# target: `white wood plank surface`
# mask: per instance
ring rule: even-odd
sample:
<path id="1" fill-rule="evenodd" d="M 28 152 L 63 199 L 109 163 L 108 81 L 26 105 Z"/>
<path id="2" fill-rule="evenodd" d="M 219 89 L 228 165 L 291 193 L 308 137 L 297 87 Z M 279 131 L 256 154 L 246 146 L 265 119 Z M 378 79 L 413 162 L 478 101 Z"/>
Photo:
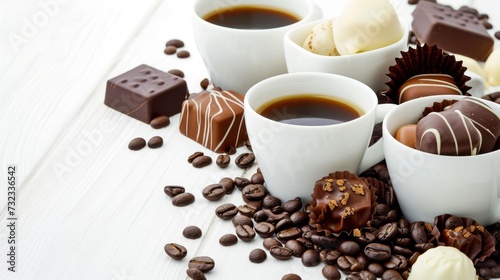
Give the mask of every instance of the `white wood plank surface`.
<path id="1" fill-rule="evenodd" d="M 176 68 L 184 71 L 190 92 L 200 91 L 199 82 L 208 75 L 193 39 L 189 14 L 193 1 L 128 0 L 124 1 L 0 0 L 0 156 L 1 160 L 0 189 L 0 279 L 186 279 L 187 262 L 192 256 L 207 255 L 215 258 L 216 268 L 206 275 L 210 279 L 280 279 L 286 273 L 297 273 L 304 279 L 322 279 L 320 266 L 306 269 L 297 258 L 287 261 L 276 261 L 270 255 L 262 265 L 248 262 L 248 253 L 261 245 L 261 237 L 247 243 L 240 241 L 233 247 L 223 247 L 218 244 L 219 236 L 235 232 L 232 223 L 215 218 L 214 211 L 219 204 L 230 202 L 239 205 L 243 203 L 238 191 L 218 202 L 209 202 L 202 197 L 201 189 L 223 177 L 247 176 L 244 171 L 232 165 L 223 171 L 214 164 L 202 169 L 194 169 L 186 160 L 191 153 L 201 150 L 215 159 L 216 155 L 181 135 L 178 130 L 179 115 L 172 117 L 170 126 L 157 130 L 113 110 L 103 104 L 106 80 L 144 63 L 165 71 Z M 17 189 L 17 273 L 7 272 L 8 232 L 6 225 L 6 169 L 12 163 L 18 166 Z M 166 184 L 182 185 L 196 196 L 196 202 L 186 207 L 174 207 L 162 191 Z M 474 3 L 489 15 L 496 30 L 500 30 L 499 3 L 493 0 L 451 1 L 455 6 Z M 140 136 L 148 139 L 157 134 L 164 138 L 164 147 L 131 152 L 126 146 L 131 139 Z M 191 55 L 187 60 L 163 54 L 165 41 L 173 38 L 182 39 Z M 185 245 L 189 252 L 185 260 L 175 261 L 164 254 L 163 246 L 171 241 Z M 314 0 L 323 8 L 325 16 L 336 16 L 347 1 Z M 183 227 L 197 224 L 203 231 L 203 237 L 197 240 L 186 239 L 181 234 Z M 399 12 L 409 17 L 412 8 L 403 0 L 395 0 Z M 247 150 L 240 147 L 238 154 Z"/>

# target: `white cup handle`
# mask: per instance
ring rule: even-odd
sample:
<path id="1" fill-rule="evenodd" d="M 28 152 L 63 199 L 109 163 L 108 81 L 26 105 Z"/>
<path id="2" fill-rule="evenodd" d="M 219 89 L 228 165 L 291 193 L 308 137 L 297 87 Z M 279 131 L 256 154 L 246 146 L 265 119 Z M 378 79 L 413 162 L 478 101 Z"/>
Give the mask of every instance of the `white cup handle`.
<path id="1" fill-rule="evenodd" d="M 384 154 L 382 137 L 378 141 L 369 147 L 367 149 L 358 168 L 358 174 L 360 174 L 371 167 L 378 163 L 384 159 Z M 388 113 L 398 105 L 394 104 L 378 104 L 376 110 L 376 114 L 375 123 L 377 124 L 383 121 L 383 120 Z"/>

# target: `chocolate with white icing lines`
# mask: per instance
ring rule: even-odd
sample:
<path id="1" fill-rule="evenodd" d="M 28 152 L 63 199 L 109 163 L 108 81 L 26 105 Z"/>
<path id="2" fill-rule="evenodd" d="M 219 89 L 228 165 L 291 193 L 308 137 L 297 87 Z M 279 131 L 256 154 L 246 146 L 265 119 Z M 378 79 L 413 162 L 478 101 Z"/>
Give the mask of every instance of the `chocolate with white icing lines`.
<path id="1" fill-rule="evenodd" d="M 423 151 L 440 155 L 449 155 L 464 156 L 485 153 L 492 151 L 500 135 L 500 118 L 489 106 L 475 98 L 467 97 L 449 106 L 444 111 L 438 112 L 433 112 L 424 117 L 417 123 L 416 140 L 416 148 Z"/>
<path id="2" fill-rule="evenodd" d="M 244 108 L 243 104 L 244 96 L 236 92 L 229 90 L 222 91 L 212 90 L 190 95 L 188 99 L 183 102 L 180 120 L 180 132 L 184 135 L 211 150 L 220 153 L 224 152 L 231 147 L 241 147 L 248 138 L 245 125 L 243 112 Z"/>
<path id="3" fill-rule="evenodd" d="M 461 90 L 457 86 L 454 80 L 450 75 L 444 74 L 419 74 L 421 75 L 416 75 L 407 80 L 400 88 L 398 93 L 399 99 L 399 104 L 409 100 L 421 97 L 433 95 L 442 95 L 447 94 L 458 95 L 462 95 Z"/>

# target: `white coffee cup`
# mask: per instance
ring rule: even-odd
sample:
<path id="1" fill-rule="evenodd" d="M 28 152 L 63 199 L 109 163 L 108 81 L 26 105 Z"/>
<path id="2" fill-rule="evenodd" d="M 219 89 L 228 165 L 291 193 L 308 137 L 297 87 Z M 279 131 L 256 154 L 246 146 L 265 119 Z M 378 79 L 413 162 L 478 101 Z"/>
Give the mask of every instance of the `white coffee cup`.
<path id="1" fill-rule="evenodd" d="M 398 105 L 395 109 L 388 113 L 383 122 L 383 139 L 385 158 L 395 192 L 405 218 L 411 222 L 420 221 L 433 222 L 435 216 L 449 214 L 472 218 L 483 225 L 488 225 L 500 220 L 500 150 L 473 156 L 444 156 L 423 152 L 409 147 L 397 141 L 394 136 L 399 127 L 403 125 L 417 122 L 425 107 L 431 106 L 435 102 L 440 102 L 445 99 L 456 100 L 465 97 L 454 95 L 440 95 L 415 99 Z M 486 100 L 481 100 L 492 108 L 500 116 L 500 105 Z"/>
<path id="2" fill-rule="evenodd" d="M 287 72 L 283 46 L 283 36 L 292 27 L 322 18 L 322 10 L 309 0 L 276 0 L 272 1 L 264 0 L 241 0 L 237 1 L 215 0 L 196 0 L 191 16 L 195 40 L 199 51 L 204 61 L 213 84 L 222 88 L 236 91 L 243 94 L 254 84 L 266 78 Z M 234 6 L 264 6 L 288 12 L 301 18 L 298 22 L 285 26 L 276 28 L 251 30 L 222 27 L 208 22 L 202 18 L 212 12 Z"/>
<path id="3" fill-rule="evenodd" d="M 380 122 L 388 111 L 396 106 L 392 104 L 379 105 L 374 91 L 364 84 L 351 78 L 339 75 L 324 73 L 290 73 L 269 78 L 258 83 L 251 88 L 245 96 L 244 107 L 246 126 L 253 151 L 270 193 L 284 200 L 300 197 L 305 201 L 310 201 L 314 183 L 318 180 L 332 172 L 346 170 L 354 173 L 362 171 L 383 160 L 383 148 L 380 141 L 368 147 L 375 122 Z M 358 108 L 362 111 L 362 115 L 350 121 L 338 124 L 319 126 L 311 126 L 293 125 L 275 121 L 260 115 L 256 110 L 273 100 L 289 96 L 308 94 L 306 93 L 324 95 Z"/>

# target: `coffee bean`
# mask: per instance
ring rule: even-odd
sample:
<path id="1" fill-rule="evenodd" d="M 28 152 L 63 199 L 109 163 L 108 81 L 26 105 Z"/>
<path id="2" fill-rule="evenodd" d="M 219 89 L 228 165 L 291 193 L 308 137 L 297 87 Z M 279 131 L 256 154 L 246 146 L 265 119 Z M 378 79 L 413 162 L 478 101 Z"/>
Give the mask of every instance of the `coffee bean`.
<path id="1" fill-rule="evenodd" d="M 346 255 L 350 255 L 352 256 L 356 255 L 360 251 L 360 247 L 359 244 L 353 241 L 348 240 L 341 243 L 338 249 L 339 249 L 340 252 Z"/>
<path id="2" fill-rule="evenodd" d="M 258 210 L 259 212 L 259 208 L 254 205 L 249 204 L 245 204 L 245 205 L 238 206 L 238 210 L 240 214 L 249 217 L 253 217 Z"/>
<path id="3" fill-rule="evenodd" d="M 309 249 L 317 249 L 311 241 L 305 238 L 301 237 L 300 237 L 295 240 L 300 243 L 301 243 L 304 248 Z"/>
<path id="4" fill-rule="evenodd" d="M 217 166 L 221 167 L 222 168 L 226 168 L 230 163 L 230 156 L 228 155 L 222 154 L 217 157 L 216 162 Z"/>
<path id="5" fill-rule="evenodd" d="M 182 193 L 177 195 L 172 198 L 172 204 L 175 206 L 181 207 L 186 206 L 193 203 L 195 200 L 195 198 L 193 194 L 189 193 L 185 192 L 187 193 Z"/>
<path id="6" fill-rule="evenodd" d="M 347 273 L 353 272 L 357 272 L 362 270 L 362 268 L 360 264 L 357 260 L 357 259 L 351 256 L 340 256 L 337 260 L 337 265 L 339 269 Z"/>
<path id="7" fill-rule="evenodd" d="M 302 254 L 301 261 L 304 266 L 308 267 L 312 267 L 317 266 L 320 262 L 320 258 L 319 253 L 317 250 L 313 249 L 308 249 Z"/>
<path id="8" fill-rule="evenodd" d="M 212 201 L 217 201 L 221 199 L 225 196 L 226 192 L 225 188 L 222 185 L 218 184 L 211 184 L 207 186 L 202 190 L 202 194 L 207 200 Z"/>
<path id="9" fill-rule="evenodd" d="M 414 245 L 414 248 L 418 251 L 422 253 L 430 249 L 435 247 L 436 246 L 432 243 L 429 242 L 425 243 L 418 243 Z"/>
<path id="10" fill-rule="evenodd" d="M 410 256 L 414 253 L 411 249 L 402 247 L 395 245 L 392 248 L 393 253 L 396 254 L 408 256 Z"/>
<path id="11" fill-rule="evenodd" d="M 278 246 L 283 246 L 282 243 L 275 238 L 271 237 L 270 237 L 263 239 L 263 247 L 268 250 L 270 250 L 271 247 Z"/>
<path id="12" fill-rule="evenodd" d="M 367 267 L 367 270 L 371 272 L 377 277 L 381 277 L 383 274 L 385 270 L 383 266 L 379 263 L 373 262 L 374 263 L 370 263 Z"/>
<path id="13" fill-rule="evenodd" d="M 190 268 L 196 268 L 200 270 L 201 272 L 205 273 L 212 270 L 215 266 L 215 263 L 213 259 L 207 256 L 199 256 L 193 258 L 189 261 L 188 266 Z"/>
<path id="14" fill-rule="evenodd" d="M 496 31 L 494 34 L 494 36 L 495 38 L 500 40 L 500 31 Z"/>
<path id="15" fill-rule="evenodd" d="M 164 246 L 164 249 L 167 255 L 171 257 L 172 259 L 179 260 L 183 259 L 187 254 L 187 249 L 183 246 L 179 244 L 173 243 L 169 243 Z"/>
<path id="16" fill-rule="evenodd" d="M 237 152 L 236 147 L 235 147 L 232 145 L 228 145 L 224 150 L 224 152 L 228 155 L 233 155 Z"/>
<path id="17" fill-rule="evenodd" d="M 299 211 L 302 207 L 303 205 L 301 200 L 299 197 L 296 197 L 296 198 L 285 202 L 282 206 L 285 212 L 292 213 Z"/>
<path id="18" fill-rule="evenodd" d="M 247 225 L 237 225 L 236 228 L 236 235 L 243 241 L 247 242 L 252 241 L 255 237 L 255 232 L 253 228 Z"/>
<path id="19" fill-rule="evenodd" d="M 271 195 L 268 195 L 264 197 L 262 201 L 262 207 L 268 209 L 272 209 L 277 206 L 281 206 L 281 201 L 280 199 L 276 197 Z M 261 185 L 259 183 L 255 183 L 251 182 L 254 184 L 258 184 Z"/>
<path id="20" fill-rule="evenodd" d="M 177 48 L 174 46 L 168 46 L 164 49 L 164 53 L 168 55 L 171 55 L 176 53 L 177 52 Z"/>
<path id="21" fill-rule="evenodd" d="M 148 142 L 148 147 L 153 149 L 161 147 L 163 145 L 163 141 L 162 137 L 158 136 L 153 136 Z"/>
<path id="22" fill-rule="evenodd" d="M 182 51 L 177 52 L 177 57 L 180 58 L 186 58 L 190 57 L 190 53 L 189 52 L 185 50 L 180 50 Z"/>
<path id="23" fill-rule="evenodd" d="M 248 168 L 252 166 L 255 160 L 255 157 L 253 153 L 241 153 L 235 160 L 235 164 L 239 167 L 243 169 L 244 169 Z"/>
<path id="24" fill-rule="evenodd" d="M 264 184 L 265 181 L 263 176 L 262 173 L 258 172 L 255 173 L 251 176 L 250 181 L 254 184 Z M 280 203 L 281 205 L 281 200 Z"/>
<path id="25" fill-rule="evenodd" d="M 190 278 L 194 280 L 206 280 L 206 278 L 203 272 L 196 268 L 188 268 L 186 271 L 186 273 L 189 277 Z"/>
<path id="26" fill-rule="evenodd" d="M 301 236 L 302 235 L 302 231 L 297 227 L 291 227 L 293 228 L 289 228 L 279 231 L 276 235 L 276 236 L 281 242 L 285 241 L 285 242 L 292 239 L 295 239 Z"/>
<path id="27" fill-rule="evenodd" d="M 384 272 L 381 277 L 381 280 L 403 280 L 406 278 L 403 278 L 399 272 L 395 270 L 389 269 Z"/>
<path id="28" fill-rule="evenodd" d="M 291 250 L 288 248 L 280 246 L 274 246 L 269 249 L 270 255 L 279 260 L 287 260 L 291 258 L 293 254 Z"/>
<path id="29" fill-rule="evenodd" d="M 380 227 L 378 232 L 377 233 L 377 238 L 382 241 L 390 241 L 396 236 L 398 232 L 398 228 L 397 223 L 393 222 L 394 223 L 388 223 Z"/>
<path id="30" fill-rule="evenodd" d="M 265 251 L 259 248 L 252 250 L 249 255 L 249 260 L 253 263 L 261 263 L 265 261 L 267 257 L 267 255 Z"/>
<path id="31" fill-rule="evenodd" d="M 334 249 L 338 248 L 339 244 L 340 244 L 338 239 L 337 238 L 328 236 L 312 235 L 311 238 L 311 242 L 316 245 L 322 248 L 327 249 Z"/>
<path id="32" fill-rule="evenodd" d="M 290 240 L 286 241 L 285 246 L 285 247 L 289 248 L 292 252 L 292 255 L 296 257 L 301 257 L 302 255 L 306 250 L 306 248 L 300 242 L 295 239 Z"/>
<path id="33" fill-rule="evenodd" d="M 410 232 L 409 224 L 408 220 L 404 219 L 400 219 L 398 222 L 398 235 L 401 236 L 408 236 Z"/>
<path id="34" fill-rule="evenodd" d="M 394 254 L 392 254 L 388 260 L 383 263 L 385 264 L 383 264 L 386 269 L 391 269 L 399 271 L 404 271 L 408 267 L 408 263 L 407 259 L 403 256 Z"/>
<path id="35" fill-rule="evenodd" d="M 324 249 L 320 251 L 320 259 L 324 264 L 328 265 L 332 265 L 336 264 L 337 259 L 343 254 L 338 250 L 334 250 Z"/>
<path id="36" fill-rule="evenodd" d="M 447 218 L 445 222 L 445 228 L 450 229 L 454 229 L 458 227 L 463 226 L 463 221 L 461 217 L 455 216 L 451 216 Z"/>
<path id="37" fill-rule="evenodd" d="M 278 232 L 285 229 L 290 228 L 296 226 L 290 218 L 285 218 L 280 220 L 276 223 L 276 231 Z"/>
<path id="38" fill-rule="evenodd" d="M 218 217 L 223 220 L 228 220 L 232 219 L 238 214 L 238 210 L 236 206 L 234 204 L 230 203 L 226 203 L 217 207 L 215 211 L 217 217 Z"/>
<path id="39" fill-rule="evenodd" d="M 428 236 L 426 231 L 425 226 L 423 222 L 415 222 L 411 224 L 411 236 L 415 243 L 427 243 L 428 241 Z"/>
<path id="40" fill-rule="evenodd" d="M 291 273 L 289 274 L 287 274 L 282 277 L 281 280 L 302 280 L 302 279 L 299 275 Z"/>
<path id="41" fill-rule="evenodd" d="M 420 0 L 408 0 L 408 2 L 407 0 L 408 4 L 412 5 L 416 5 L 419 1 Z"/>
<path id="42" fill-rule="evenodd" d="M 241 177 L 237 177 L 234 179 L 235 185 L 239 190 L 243 190 L 244 187 L 252 183 L 251 182 L 249 179 Z"/>
<path id="43" fill-rule="evenodd" d="M 201 88 L 204 90 L 206 90 L 208 87 L 210 83 L 210 81 L 206 78 L 204 78 L 200 83 Z"/>
<path id="44" fill-rule="evenodd" d="M 383 261 L 389 259 L 391 255 L 391 248 L 387 245 L 379 243 L 371 243 L 367 245 L 366 245 L 364 249 L 364 253 L 369 259 L 377 261 Z"/>
<path id="45" fill-rule="evenodd" d="M 212 162 L 212 158 L 208 156 L 202 155 L 203 156 L 199 156 L 193 159 L 192 164 L 195 168 L 201 168 L 210 165 Z"/>
<path id="46" fill-rule="evenodd" d="M 356 241 L 361 244 L 368 244 L 374 242 L 377 238 L 375 234 L 370 232 L 361 232 L 361 235 L 357 237 L 356 236 Z"/>
<path id="47" fill-rule="evenodd" d="M 162 116 L 158 116 L 151 120 L 150 125 L 152 128 L 157 129 L 163 128 L 169 125 L 170 123 L 170 118 L 167 116 L 166 116 L 160 115 Z"/>
<path id="48" fill-rule="evenodd" d="M 186 77 L 185 76 L 184 72 L 178 69 L 172 69 L 168 71 L 168 73 L 176 76 L 182 78 Z"/>
<path id="49" fill-rule="evenodd" d="M 136 151 L 141 149 L 145 147 L 146 146 L 146 142 L 145 139 L 141 138 L 142 137 L 138 137 L 133 139 L 129 142 L 128 147 L 131 151 L 132 150 Z"/>
<path id="50" fill-rule="evenodd" d="M 268 193 L 267 189 L 262 185 L 260 184 L 250 184 L 246 186 L 245 186 L 242 191 L 242 197 L 244 201 L 248 203 L 250 201 L 261 201 Z"/>
<path id="51" fill-rule="evenodd" d="M 238 239 L 236 235 L 232 234 L 225 234 L 219 238 L 219 243 L 223 246 L 231 246 L 236 244 Z"/>
<path id="52" fill-rule="evenodd" d="M 172 39 L 166 42 L 166 46 L 174 46 L 178 48 L 184 47 L 184 42 L 182 40 L 176 39 Z"/>
<path id="53" fill-rule="evenodd" d="M 339 280 L 341 279 L 341 275 L 339 271 L 336 266 L 332 265 L 325 265 L 322 270 L 322 275 L 328 280 Z"/>
<path id="54" fill-rule="evenodd" d="M 222 178 L 219 182 L 219 184 L 223 186 L 226 191 L 226 194 L 230 194 L 234 191 L 235 185 L 234 181 L 232 178 L 226 177 L 224 178 Z"/>
<path id="55" fill-rule="evenodd" d="M 192 225 L 193 226 L 188 226 L 185 228 L 184 229 L 182 233 L 184 237 L 188 238 L 189 239 L 197 239 L 201 237 L 202 235 L 202 231 L 199 227 Z"/>
<path id="56" fill-rule="evenodd" d="M 199 152 L 194 152 L 193 154 L 189 156 L 187 160 L 189 162 L 187 163 L 192 163 L 195 158 L 205 155 L 203 154 L 205 153 L 201 152 L 197 151 Z"/>
<path id="57" fill-rule="evenodd" d="M 368 271 L 359 271 L 361 272 L 356 272 L 352 273 L 346 277 L 346 280 L 376 280 L 377 278 L 374 274 Z"/>
<path id="58" fill-rule="evenodd" d="M 241 215 L 237 215 L 232 218 L 232 222 L 235 227 L 238 225 L 247 225 L 251 227 L 253 227 L 253 223 L 252 219 L 247 216 Z"/>
<path id="59" fill-rule="evenodd" d="M 178 186 L 173 185 L 169 186 L 165 186 L 164 188 L 164 192 L 167 196 L 172 197 L 176 196 L 177 195 L 185 192 L 185 188 L 181 186 Z"/>
<path id="60" fill-rule="evenodd" d="M 290 220 L 297 226 L 301 226 L 307 224 L 309 221 L 309 217 L 306 213 L 301 211 L 297 211 L 297 212 L 291 214 L 290 216 Z"/>
<path id="61" fill-rule="evenodd" d="M 275 227 L 273 224 L 266 222 L 260 222 L 256 224 L 255 223 L 254 229 L 255 231 L 260 237 L 265 238 L 273 236 L 275 231 Z"/>

